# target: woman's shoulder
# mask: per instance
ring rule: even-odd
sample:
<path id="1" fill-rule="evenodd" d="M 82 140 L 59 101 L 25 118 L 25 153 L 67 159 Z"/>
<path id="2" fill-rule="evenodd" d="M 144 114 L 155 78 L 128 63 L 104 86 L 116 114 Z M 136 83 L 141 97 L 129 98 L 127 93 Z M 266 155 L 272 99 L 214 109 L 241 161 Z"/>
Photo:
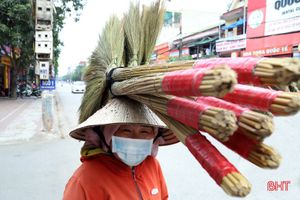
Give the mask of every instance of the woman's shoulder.
<path id="1" fill-rule="evenodd" d="M 109 160 L 112 158 L 110 158 L 111 156 L 103 154 L 97 154 L 99 155 L 94 155 L 90 157 L 81 157 L 82 164 L 79 167 L 74 173 L 73 176 L 77 178 L 81 179 L 84 177 L 90 178 L 95 176 L 95 174 L 102 174 L 107 168 L 106 163 L 108 162 L 105 160 Z"/>

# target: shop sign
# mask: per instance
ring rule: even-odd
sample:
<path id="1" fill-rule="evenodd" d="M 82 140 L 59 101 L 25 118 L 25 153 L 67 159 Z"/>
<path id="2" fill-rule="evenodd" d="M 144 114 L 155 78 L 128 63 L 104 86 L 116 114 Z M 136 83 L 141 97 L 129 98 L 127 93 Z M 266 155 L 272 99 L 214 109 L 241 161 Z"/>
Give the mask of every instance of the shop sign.
<path id="1" fill-rule="evenodd" d="M 154 49 L 154 51 L 165 50 L 165 49 L 169 49 L 169 44 L 167 43 L 161 43 L 163 44 L 156 45 Z"/>
<path id="2" fill-rule="evenodd" d="M 266 12 L 265 35 L 269 35 L 299 31 L 300 29 L 300 15 L 299 17 L 300 9 L 300 1 L 298 0 L 266 0 Z"/>
<path id="3" fill-rule="evenodd" d="M 49 62 L 40 62 L 39 67 L 40 65 L 39 69 L 40 67 L 40 74 L 39 72 L 40 76 L 40 79 L 43 80 L 48 80 L 49 78 Z"/>
<path id="4" fill-rule="evenodd" d="M 175 58 L 173 57 L 179 57 L 179 50 L 172 50 L 169 55 L 169 57 Z M 189 48 L 183 48 L 182 51 L 182 56 L 188 56 L 189 54 Z"/>
<path id="5" fill-rule="evenodd" d="M 51 79 L 49 80 L 41 80 L 40 83 L 40 89 L 43 90 L 55 90 L 56 85 L 55 83 L 55 79 Z"/>
<path id="6" fill-rule="evenodd" d="M 243 57 L 258 56 L 269 56 L 274 55 L 287 54 L 292 53 L 292 45 L 288 45 L 284 46 L 278 47 L 273 47 L 256 50 L 250 51 L 243 51 L 242 54 Z"/>
<path id="7" fill-rule="evenodd" d="M 216 51 L 219 52 L 223 52 L 235 50 L 240 49 L 246 48 L 246 40 L 244 39 L 240 40 L 236 40 L 226 41 L 217 42 L 216 45 Z"/>

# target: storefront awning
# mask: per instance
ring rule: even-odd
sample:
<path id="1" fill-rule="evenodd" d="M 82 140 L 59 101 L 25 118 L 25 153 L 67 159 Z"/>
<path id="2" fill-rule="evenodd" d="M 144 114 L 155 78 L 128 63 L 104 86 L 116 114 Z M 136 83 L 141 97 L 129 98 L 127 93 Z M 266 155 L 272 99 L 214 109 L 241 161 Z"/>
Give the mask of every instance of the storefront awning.
<path id="1" fill-rule="evenodd" d="M 214 37 L 210 38 L 204 38 L 199 41 L 196 41 L 188 44 L 187 46 L 190 47 L 200 45 L 206 44 L 214 41 L 218 39 L 218 37 Z"/>
<path id="2" fill-rule="evenodd" d="M 244 19 L 241 19 L 236 22 L 228 25 L 227 25 L 223 27 L 222 26 L 222 30 L 225 30 L 234 28 L 240 26 L 244 24 Z"/>

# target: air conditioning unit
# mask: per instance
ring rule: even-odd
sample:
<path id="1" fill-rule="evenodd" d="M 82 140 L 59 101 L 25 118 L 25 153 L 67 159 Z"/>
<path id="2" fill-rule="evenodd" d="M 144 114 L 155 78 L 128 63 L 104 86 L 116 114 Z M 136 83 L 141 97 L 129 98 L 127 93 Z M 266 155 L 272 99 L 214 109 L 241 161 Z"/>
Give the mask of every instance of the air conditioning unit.
<path id="1" fill-rule="evenodd" d="M 53 51 L 53 42 L 51 41 L 36 41 L 35 44 L 35 53 L 52 53 Z"/>
<path id="2" fill-rule="evenodd" d="M 35 41 L 38 42 L 52 42 L 53 40 L 52 31 L 36 31 L 35 36 Z"/>
<path id="3" fill-rule="evenodd" d="M 52 0 L 36 0 L 36 21 L 35 26 L 36 24 L 36 30 L 52 30 L 53 24 L 53 4 Z"/>

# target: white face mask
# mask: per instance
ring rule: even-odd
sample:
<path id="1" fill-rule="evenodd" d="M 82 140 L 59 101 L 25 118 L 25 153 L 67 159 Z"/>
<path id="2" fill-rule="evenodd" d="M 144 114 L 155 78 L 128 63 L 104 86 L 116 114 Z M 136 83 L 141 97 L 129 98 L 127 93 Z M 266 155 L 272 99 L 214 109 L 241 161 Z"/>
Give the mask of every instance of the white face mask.
<path id="1" fill-rule="evenodd" d="M 142 162 L 149 155 L 151 155 L 152 147 L 153 143 L 153 139 L 136 139 L 126 138 L 122 137 L 112 136 L 112 152 L 117 154 L 122 161 L 123 162 L 129 166 L 136 166 Z"/>

